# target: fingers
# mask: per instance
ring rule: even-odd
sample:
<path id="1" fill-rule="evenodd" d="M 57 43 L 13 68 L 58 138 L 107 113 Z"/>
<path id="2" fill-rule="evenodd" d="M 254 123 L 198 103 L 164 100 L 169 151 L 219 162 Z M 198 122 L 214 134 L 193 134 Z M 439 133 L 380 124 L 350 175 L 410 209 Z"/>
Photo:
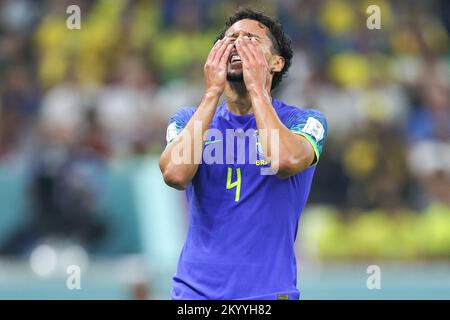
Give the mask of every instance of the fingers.
<path id="1" fill-rule="evenodd" d="M 217 51 L 214 57 L 213 62 L 214 64 L 218 64 L 219 63 L 232 42 L 231 43 L 231 38 L 227 37 L 225 37 L 222 42 L 220 46 L 220 47 L 217 48 Z M 229 57 L 227 56 L 225 59 L 226 59 Z"/>
<path id="2" fill-rule="evenodd" d="M 214 45 L 211 50 L 207 58 L 207 62 L 212 62 L 214 59 L 218 49 L 222 44 L 224 39 L 219 39 Z"/>
<path id="3" fill-rule="evenodd" d="M 240 57 L 242 58 L 243 63 L 247 64 L 249 63 L 254 59 L 253 55 L 247 46 L 246 45 L 245 41 L 246 43 L 245 36 L 244 38 L 240 38 L 237 40 L 236 41 L 236 48 Z"/>
<path id="4" fill-rule="evenodd" d="M 263 52 L 261 48 L 258 44 L 258 42 L 256 39 L 252 38 L 248 43 L 250 49 L 255 57 L 255 58 L 260 59 L 265 59 Z"/>
<path id="5" fill-rule="evenodd" d="M 226 47 L 226 48 L 223 54 L 220 59 L 219 64 L 224 65 L 226 65 L 227 62 L 234 44 L 231 40 Z"/>

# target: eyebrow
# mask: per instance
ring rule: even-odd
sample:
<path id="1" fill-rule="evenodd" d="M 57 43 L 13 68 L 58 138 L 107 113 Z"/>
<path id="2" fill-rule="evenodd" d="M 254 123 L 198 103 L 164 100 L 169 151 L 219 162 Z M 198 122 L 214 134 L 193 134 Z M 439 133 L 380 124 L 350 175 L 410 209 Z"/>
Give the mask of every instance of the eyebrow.
<path id="1" fill-rule="evenodd" d="M 244 32 L 245 35 L 248 36 L 255 37 L 259 39 L 261 39 L 261 37 L 259 35 L 248 32 Z M 239 32 L 240 31 L 237 31 L 232 34 L 227 36 L 236 37 Z"/>

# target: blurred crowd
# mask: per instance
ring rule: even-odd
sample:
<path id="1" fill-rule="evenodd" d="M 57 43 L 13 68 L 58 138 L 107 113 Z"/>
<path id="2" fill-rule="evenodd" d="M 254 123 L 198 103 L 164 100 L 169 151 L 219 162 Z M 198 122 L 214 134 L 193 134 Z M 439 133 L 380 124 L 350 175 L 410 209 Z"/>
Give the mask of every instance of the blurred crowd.
<path id="1" fill-rule="evenodd" d="M 204 61 L 219 30 L 228 16 L 239 6 L 248 6 L 278 17 L 293 41 L 295 57 L 288 76 L 274 94 L 288 103 L 303 108 L 317 108 L 324 112 L 330 124 L 326 147 L 315 177 L 310 203 L 326 203 L 342 210 L 382 208 L 388 212 L 409 208 L 419 212 L 435 201 L 450 205 L 450 8 L 449 1 L 383 1 L 279 0 L 275 1 L 139 0 L 0 0 L 0 166 L 25 172 L 29 186 L 30 210 L 34 213 L 32 223 L 20 230 L 0 249 L 0 253 L 19 252 L 24 241 L 51 232 L 71 235 L 87 246 L 101 234 L 102 224 L 94 217 L 100 207 L 102 176 L 110 163 L 160 153 L 165 145 L 165 132 L 168 119 L 178 107 L 198 105 L 203 91 L 202 73 Z M 381 30 L 369 30 L 366 26 L 368 4 L 377 4 L 381 10 Z M 68 30 L 66 7 L 75 3 L 81 8 L 81 29 Z"/>

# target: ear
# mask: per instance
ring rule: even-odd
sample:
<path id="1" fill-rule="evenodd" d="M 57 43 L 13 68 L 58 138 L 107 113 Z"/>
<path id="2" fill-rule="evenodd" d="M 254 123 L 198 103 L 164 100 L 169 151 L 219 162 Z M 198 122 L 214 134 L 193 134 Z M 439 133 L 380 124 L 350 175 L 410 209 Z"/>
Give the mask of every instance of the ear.
<path id="1" fill-rule="evenodd" d="M 269 68 L 271 73 L 281 72 L 282 71 L 285 64 L 285 60 L 282 56 L 276 55 L 275 54 L 272 58 L 272 60 Z"/>

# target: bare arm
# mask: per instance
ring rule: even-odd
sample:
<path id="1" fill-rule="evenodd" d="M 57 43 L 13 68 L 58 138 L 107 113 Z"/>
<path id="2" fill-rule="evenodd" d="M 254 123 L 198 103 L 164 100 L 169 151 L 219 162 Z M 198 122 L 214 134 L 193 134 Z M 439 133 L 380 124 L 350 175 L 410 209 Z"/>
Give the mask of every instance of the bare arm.
<path id="1" fill-rule="evenodd" d="M 262 52 L 255 42 L 247 37 L 243 37 L 236 41 L 236 47 L 243 62 L 244 80 L 249 93 L 258 129 L 266 157 L 269 162 L 271 167 L 277 174 L 280 178 L 286 178 L 306 169 L 312 164 L 315 158 L 315 153 L 313 148 L 309 142 L 304 138 L 290 131 L 279 119 L 273 106 L 270 94 L 269 67 L 267 62 Z M 279 139 L 273 139 L 273 134 L 277 134 Z"/>
<path id="2" fill-rule="evenodd" d="M 259 92 L 254 92 L 250 94 L 255 116 L 258 129 L 262 134 L 260 135 L 263 146 L 266 146 L 267 157 L 269 158 L 272 169 L 277 170 L 277 177 L 286 178 L 306 169 L 312 164 L 315 158 L 315 153 L 313 148 L 309 142 L 303 137 L 292 132 L 280 121 L 272 105 L 271 97 L 266 94 Z M 270 133 L 275 129 L 278 133 L 278 139 L 274 142 Z M 278 148 L 273 145 L 278 142 Z M 273 154 L 278 150 L 278 154 Z"/>
<path id="3" fill-rule="evenodd" d="M 195 113 L 181 132 L 174 140 L 169 143 L 161 155 L 159 164 L 165 183 L 170 186 L 179 190 L 185 189 L 197 172 L 202 155 L 205 132 L 209 129 L 214 114 L 220 97 L 224 89 L 226 81 L 227 61 L 233 45 L 230 38 L 224 38 L 215 44 L 210 53 L 205 64 L 204 70 L 204 74 L 206 90 L 201 102 Z M 184 160 L 180 164 L 180 157 Z"/>

